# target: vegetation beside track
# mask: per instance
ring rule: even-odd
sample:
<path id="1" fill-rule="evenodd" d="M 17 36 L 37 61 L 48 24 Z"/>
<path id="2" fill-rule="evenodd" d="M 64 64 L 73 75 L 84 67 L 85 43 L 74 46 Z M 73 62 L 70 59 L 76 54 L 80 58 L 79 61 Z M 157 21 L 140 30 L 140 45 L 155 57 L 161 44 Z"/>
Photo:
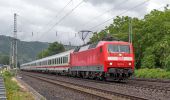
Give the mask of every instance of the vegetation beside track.
<path id="1" fill-rule="evenodd" d="M 2 73 L 2 77 L 3 75 L 6 91 L 6 95 L 8 100 L 34 100 L 32 96 L 29 92 L 25 91 L 18 85 L 16 81 L 12 80 L 14 78 L 14 74 L 13 74 L 8 71 L 5 71 Z"/>
<path id="2" fill-rule="evenodd" d="M 148 78 L 161 79 L 170 79 L 170 71 L 169 71 L 162 69 L 158 68 L 156 69 L 152 69 L 145 68 L 141 69 L 135 70 L 135 76 L 139 78 Z"/>
<path id="3" fill-rule="evenodd" d="M 128 35 L 129 29 L 129 22 L 132 21 L 133 31 L 132 33 L 134 50 L 135 54 L 135 65 L 137 69 L 142 68 L 151 68 L 149 69 L 159 68 L 163 69 L 170 70 L 170 23 L 170 10 L 167 5 L 164 9 L 163 11 L 155 10 L 151 11 L 150 13 L 145 15 L 144 18 L 140 19 L 141 18 L 132 18 L 128 16 L 119 16 L 115 17 L 113 21 L 110 25 L 105 27 L 105 29 L 101 31 L 96 34 L 94 34 L 90 41 L 95 43 L 96 42 L 102 40 L 103 37 L 107 36 L 107 33 L 105 32 L 109 31 L 111 36 L 112 36 L 119 39 L 124 41 L 128 41 L 129 37 Z"/>

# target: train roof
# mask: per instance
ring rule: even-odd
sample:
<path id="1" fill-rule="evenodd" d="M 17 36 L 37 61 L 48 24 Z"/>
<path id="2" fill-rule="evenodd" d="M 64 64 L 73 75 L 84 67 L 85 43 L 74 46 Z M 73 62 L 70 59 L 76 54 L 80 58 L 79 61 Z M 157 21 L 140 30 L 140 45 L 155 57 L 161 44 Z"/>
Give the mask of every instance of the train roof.
<path id="1" fill-rule="evenodd" d="M 83 45 L 84 46 L 80 46 L 74 49 L 74 52 L 79 52 L 83 51 L 94 48 L 98 47 L 107 43 L 111 43 L 120 44 L 131 44 L 129 42 L 119 41 L 115 40 L 117 41 L 100 41 L 95 43 Z"/>

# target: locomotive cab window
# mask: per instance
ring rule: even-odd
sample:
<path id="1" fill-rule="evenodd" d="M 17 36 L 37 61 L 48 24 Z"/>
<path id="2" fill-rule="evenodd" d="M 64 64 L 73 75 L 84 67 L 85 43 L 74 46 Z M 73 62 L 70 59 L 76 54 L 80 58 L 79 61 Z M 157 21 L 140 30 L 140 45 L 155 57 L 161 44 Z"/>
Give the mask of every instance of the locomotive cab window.
<path id="1" fill-rule="evenodd" d="M 108 52 L 110 53 L 119 52 L 126 53 L 130 53 L 130 49 L 129 45 L 119 45 L 109 44 L 108 47 Z"/>

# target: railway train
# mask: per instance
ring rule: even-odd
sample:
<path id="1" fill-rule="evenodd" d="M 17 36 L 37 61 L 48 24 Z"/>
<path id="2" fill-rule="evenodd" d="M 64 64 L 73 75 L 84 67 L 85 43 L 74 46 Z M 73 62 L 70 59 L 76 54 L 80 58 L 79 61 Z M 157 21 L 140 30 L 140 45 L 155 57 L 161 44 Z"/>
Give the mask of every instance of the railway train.
<path id="1" fill-rule="evenodd" d="M 51 73 L 55 73 L 59 74 L 72 76 L 77 77 L 88 78 L 105 80 L 107 79 L 120 80 L 124 80 L 129 78 L 133 74 L 134 70 L 134 61 L 135 63 L 134 57 L 133 48 L 132 44 L 128 42 L 118 41 L 100 41 L 97 43 L 91 44 L 75 48 L 74 50 L 71 50 L 57 54 L 44 58 L 27 63 L 21 65 L 21 70 L 28 71 L 46 72 Z"/>

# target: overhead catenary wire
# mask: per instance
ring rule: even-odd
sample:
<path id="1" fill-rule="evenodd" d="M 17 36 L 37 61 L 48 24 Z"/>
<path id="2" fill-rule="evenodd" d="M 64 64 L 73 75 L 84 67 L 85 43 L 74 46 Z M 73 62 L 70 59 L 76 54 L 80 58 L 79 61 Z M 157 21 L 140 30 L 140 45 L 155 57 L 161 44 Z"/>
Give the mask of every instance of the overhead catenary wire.
<path id="1" fill-rule="evenodd" d="M 77 4 L 72 10 L 71 8 L 71 12 L 70 10 L 67 14 L 64 15 L 66 16 L 64 16 L 58 21 L 50 28 L 46 31 L 43 33 L 48 33 L 50 31 L 57 25 L 60 23 L 61 23 L 61 21 L 65 19 L 67 17 L 77 8 L 85 1 L 83 0 Z"/>
<path id="2" fill-rule="evenodd" d="M 128 10 L 121 12 L 123 13 L 121 13 L 116 16 L 120 16 L 126 13 L 131 10 L 136 8 L 144 4 L 149 1 L 151 0 L 147 0 L 131 8 L 127 9 Z M 98 27 L 111 20 L 115 18 L 115 16 L 111 18 L 110 18 L 105 21 L 103 21 L 103 22 L 96 25 L 88 29 L 90 30 Z"/>
<path id="3" fill-rule="evenodd" d="M 66 8 L 73 0 L 71 0 L 58 12 L 56 16 L 49 21 L 46 25 L 46 26 L 50 24 L 53 20 L 59 16 L 59 14 L 61 14 Z"/>
<path id="4" fill-rule="evenodd" d="M 130 0 L 125 0 L 121 2 L 117 5 L 111 8 L 100 14 L 96 16 L 89 20 L 84 24 L 81 26 L 85 26 L 97 19 L 104 15 L 105 14 L 111 11 L 115 8 L 124 4 L 126 4 L 124 3 Z"/>

